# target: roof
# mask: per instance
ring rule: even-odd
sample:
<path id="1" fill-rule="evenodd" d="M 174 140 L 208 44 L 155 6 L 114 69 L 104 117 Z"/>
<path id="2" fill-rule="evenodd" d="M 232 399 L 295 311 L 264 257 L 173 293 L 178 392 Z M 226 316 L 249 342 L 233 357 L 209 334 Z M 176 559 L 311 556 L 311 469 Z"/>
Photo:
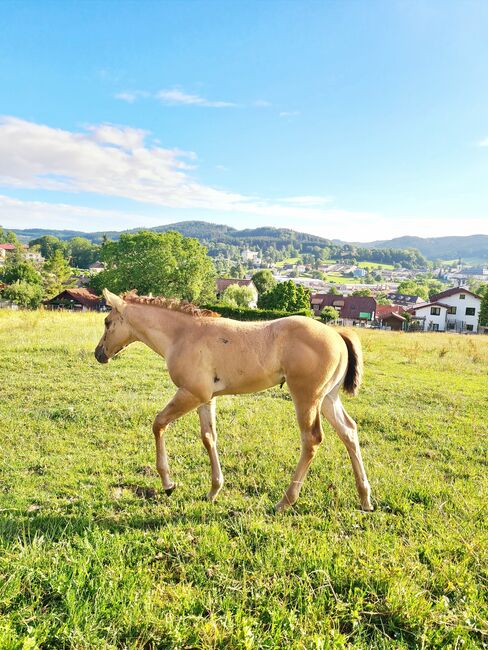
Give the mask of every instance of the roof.
<path id="1" fill-rule="evenodd" d="M 391 312 L 387 314 L 383 316 L 382 315 L 382 320 L 385 321 L 393 318 L 393 319 L 402 321 L 406 321 L 407 319 L 403 316 L 397 312 Z"/>
<path id="2" fill-rule="evenodd" d="M 441 302 L 432 300 L 431 302 L 423 303 L 416 305 L 408 310 L 409 313 L 412 313 L 419 309 L 423 309 L 429 307 L 435 306 L 439 306 L 439 307 L 448 309 L 452 306 Z"/>
<path id="3" fill-rule="evenodd" d="M 481 300 L 481 296 L 478 295 L 472 292 L 468 289 L 461 287 L 455 287 L 431 296 L 431 300 L 437 300 L 451 296 L 457 294 L 468 294 L 476 298 Z"/>
<path id="4" fill-rule="evenodd" d="M 406 294 L 396 293 L 395 292 L 387 294 L 388 299 L 392 300 L 394 302 L 398 302 L 398 301 L 410 304 L 415 304 L 422 300 L 420 296 Z"/>
<path id="5" fill-rule="evenodd" d="M 402 306 L 396 305 L 386 305 L 378 304 L 376 311 L 376 318 L 386 318 L 393 313 L 399 314 L 405 310 Z"/>
<path id="6" fill-rule="evenodd" d="M 373 297 L 367 296 L 347 296 L 328 294 L 312 294 L 311 299 L 312 305 L 318 306 L 321 311 L 325 306 L 330 306 L 340 310 L 341 318 L 354 319 L 360 319 L 360 313 L 368 313 L 372 315 L 376 311 L 377 303 Z"/>
<path id="7" fill-rule="evenodd" d="M 0 249 L 7 250 L 11 251 L 16 249 L 16 247 L 14 244 L 8 243 L 2 243 L 4 244 L 0 244 Z"/>
<path id="8" fill-rule="evenodd" d="M 44 304 L 52 304 L 62 300 L 72 300 L 89 308 L 96 308 L 102 304 L 102 300 L 92 288 L 71 288 L 63 291 L 49 300 L 44 301 Z"/>
<path id="9" fill-rule="evenodd" d="M 222 293 L 228 286 L 233 285 L 246 286 L 250 287 L 254 287 L 254 283 L 253 283 L 252 279 L 237 279 L 221 278 L 216 279 L 217 291 L 218 293 Z"/>
<path id="10" fill-rule="evenodd" d="M 99 268 L 104 269 L 104 265 L 102 262 L 98 261 L 96 261 L 89 266 L 90 269 L 97 269 Z"/>

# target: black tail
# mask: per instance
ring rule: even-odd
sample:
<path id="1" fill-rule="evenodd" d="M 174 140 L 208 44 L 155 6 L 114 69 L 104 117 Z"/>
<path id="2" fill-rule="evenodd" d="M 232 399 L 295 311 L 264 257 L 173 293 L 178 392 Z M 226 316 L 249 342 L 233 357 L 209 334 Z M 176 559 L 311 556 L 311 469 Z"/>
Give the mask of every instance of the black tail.
<path id="1" fill-rule="evenodd" d="M 354 396 L 357 395 L 362 380 L 363 370 L 363 357 L 361 344 L 357 335 L 353 332 L 349 330 L 345 330 L 339 332 L 345 343 L 348 351 L 348 364 L 343 386 L 345 392 Z"/>

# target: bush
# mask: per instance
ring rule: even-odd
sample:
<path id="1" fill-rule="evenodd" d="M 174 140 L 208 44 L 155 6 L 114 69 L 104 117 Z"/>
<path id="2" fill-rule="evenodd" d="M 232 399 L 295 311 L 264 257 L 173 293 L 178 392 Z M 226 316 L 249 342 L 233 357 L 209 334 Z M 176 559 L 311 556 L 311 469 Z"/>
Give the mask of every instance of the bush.
<path id="1" fill-rule="evenodd" d="M 30 284 L 22 280 L 18 280 L 4 289 L 1 294 L 4 299 L 19 305 L 21 307 L 35 309 L 40 306 L 43 298 L 43 288 L 38 284 Z"/>
<path id="2" fill-rule="evenodd" d="M 242 321 L 255 321 L 272 320 L 289 316 L 297 315 L 301 316 L 310 317 L 313 313 L 308 309 L 304 309 L 293 312 L 289 312 L 282 310 L 250 309 L 251 308 L 236 308 L 220 304 L 208 304 L 203 307 L 214 311 L 220 314 L 224 317 Z"/>

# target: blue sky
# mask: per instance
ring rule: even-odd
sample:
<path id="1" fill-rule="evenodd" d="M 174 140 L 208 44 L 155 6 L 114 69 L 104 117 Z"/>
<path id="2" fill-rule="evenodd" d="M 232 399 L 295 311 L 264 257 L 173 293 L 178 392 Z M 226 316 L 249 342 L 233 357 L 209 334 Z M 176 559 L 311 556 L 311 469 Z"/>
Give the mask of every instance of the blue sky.
<path id="1" fill-rule="evenodd" d="M 238 227 L 281 226 L 346 240 L 363 241 L 403 235 L 436 236 L 488 232 L 488 3 L 483 1 L 287 2 L 276 1 L 174 2 L 11 2 L 3 0 L 0 33 L 0 222 L 5 227 L 48 227 L 99 230 L 155 225 L 197 218 Z"/>

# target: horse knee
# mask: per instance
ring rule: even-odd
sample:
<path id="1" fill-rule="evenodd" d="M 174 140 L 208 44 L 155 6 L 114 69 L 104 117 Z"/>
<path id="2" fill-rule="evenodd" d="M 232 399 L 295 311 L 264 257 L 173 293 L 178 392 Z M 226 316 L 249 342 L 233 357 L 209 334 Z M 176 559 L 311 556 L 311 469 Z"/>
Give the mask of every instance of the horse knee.
<path id="1" fill-rule="evenodd" d="M 206 449 L 210 449 L 215 446 L 215 438 L 212 432 L 208 431 L 203 431 L 202 430 L 201 435 L 202 442 Z"/>
<path id="2" fill-rule="evenodd" d="M 163 430 L 167 427 L 168 423 L 166 419 L 160 415 L 162 414 L 158 414 L 155 419 L 152 426 L 152 429 L 155 436 L 159 436 Z"/>

